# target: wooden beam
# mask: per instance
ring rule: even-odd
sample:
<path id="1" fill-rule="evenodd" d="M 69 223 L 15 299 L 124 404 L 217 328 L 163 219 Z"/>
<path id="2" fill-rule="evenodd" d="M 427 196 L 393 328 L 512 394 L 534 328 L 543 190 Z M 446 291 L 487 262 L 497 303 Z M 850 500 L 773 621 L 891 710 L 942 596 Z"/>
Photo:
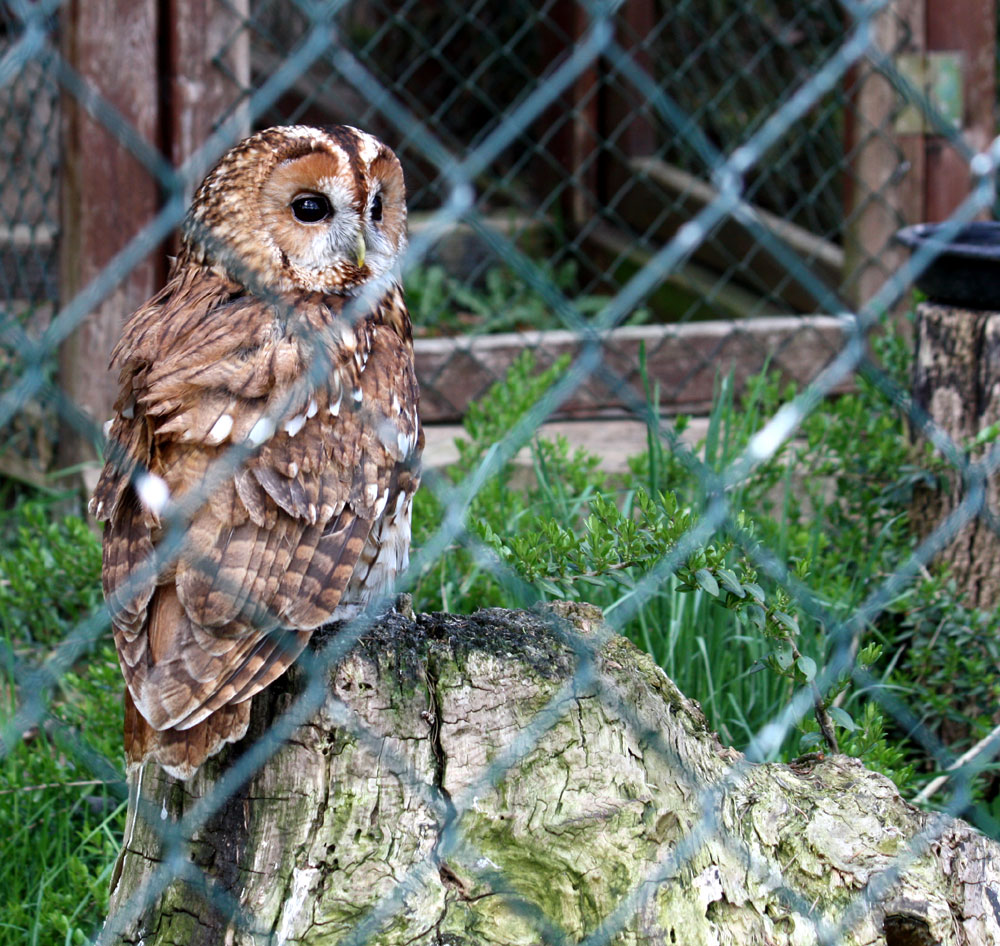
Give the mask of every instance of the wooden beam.
<path id="1" fill-rule="evenodd" d="M 62 95 L 60 287 L 61 305 L 65 305 L 97 276 L 156 213 L 159 201 L 157 180 L 116 136 L 90 115 L 70 93 Z M 160 89 L 158 81 L 159 21 L 156 0 L 69 0 L 60 10 L 62 52 L 68 64 L 154 148 L 160 145 Z M 70 400 L 98 424 L 109 417 L 117 381 L 108 371 L 108 359 L 124 319 L 156 290 L 163 276 L 162 254 L 154 253 L 137 265 L 102 303 L 95 307 L 60 349 L 60 386 Z M 74 430 L 61 437 L 59 463 L 68 466 L 94 454 Z"/>
<path id="2" fill-rule="evenodd" d="M 586 379 L 556 415 L 574 418 L 628 415 L 631 399 L 645 400 L 639 373 L 639 349 L 644 345 L 650 380 L 659 384 L 663 413 L 695 413 L 707 411 L 711 405 L 717 376 L 733 371 L 737 386 L 768 365 L 788 379 L 804 384 L 810 380 L 843 348 L 846 325 L 841 318 L 826 316 L 783 316 L 740 320 L 625 327 L 607 334 L 601 341 L 602 364 L 624 381 L 631 398 L 596 375 Z M 563 354 L 578 355 L 583 345 L 576 332 L 562 331 L 510 333 L 473 337 L 416 339 L 415 345 L 416 367 L 421 389 L 421 415 L 425 422 L 451 422 L 461 419 L 470 401 L 483 395 L 527 347 L 534 352 L 539 366 L 545 368 Z M 849 390 L 852 382 L 846 382 L 835 390 Z"/>
<path id="3" fill-rule="evenodd" d="M 658 136 L 648 108 L 645 96 L 629 82 L 624 82 L 624 91 L 621 95 L 609 95 L 605 125 L 605 134 L 617 130 L 621 124 L 626 125 L 619 146 L 629 158 L 652 155 L 656 152 Z M 648 42 L 657 22 L 657 14 L 653 0 L 625 0 L 618 16 L 618 33 L 620 46 L 626 50 L 636 66 L 652 78 L 654 75 L 653 62 Z"/>

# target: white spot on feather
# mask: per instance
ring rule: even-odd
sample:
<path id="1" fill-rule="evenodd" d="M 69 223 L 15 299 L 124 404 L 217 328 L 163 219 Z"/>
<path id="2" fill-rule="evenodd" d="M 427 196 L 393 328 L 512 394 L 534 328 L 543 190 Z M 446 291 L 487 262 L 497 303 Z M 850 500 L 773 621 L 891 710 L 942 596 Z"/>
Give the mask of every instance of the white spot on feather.
<path id="1" fill-rule="evenodd" d="M 368 133 L 355 128 L 351 128 L 357 135 L 358 155 L 364 163 L 369 164 L 378 156 L 380 148 L 378 139 Z"/>
<path id="2" fill-rule="evenodd" d="M 102 428 L 104 437 L 105 439 L 109 439 L 111 430 L 113 424 L 113 420 L 109 419 L 104 423 Z"/>
<path id="3" fill-rule="evenodd" d="M 339 328 L 340 344 L 349 352 L 354 352 L 357 346 L 357 339 L 353 327 L 346 323 L 339 323 Z"/>
<path id="4" fill-rule="evenodd" d="M 318 411 L 318 404 L 316 398 L 311 398 L 308 406 L 306 412 L 306 417 L 310 419 L 316 415 Z"/>
<path id="5" fill-rule="evenodd" d="M 221 415 L 216 421 L 209 432 L 207 439 L 208 443 L 213 444 L 218 444 L 225 440 L 229 435 L 232 430 L 234 423 L 233 417 L 227 413 Z"/>
<path id="6" fill-rule="evenodd" d="M 165 798 L 164 799 L 161 807 L 160 818 L 162 820 L 166 820 L 168 816 L 168 812 L 167 810 Z"/>
<path id="7" fill-rule="evenodd" d="M 352 396 L 354 401 L 358 404 L 362 403 L 363 398 L 363 394 L 362 389 L 360 387 L 353 389 Z"/>
<path id="8" fill-rule="evenodd" d="M 121 417 L 128 419 L 134 419 L 134 403 L 130 403 L 130 404 L 123 408 L 121 412 Z"/>
<path id="9" fill-rule="evenodd" d="M 389 489 L 387 486 L 382 495 L 375 505 L 375 516 L 377 520 L 382 514 L 388 501 Z"/>
<path id="10" fill-rule="evenodd" d="M 329 409 L 330 414 L 336 417 L 339 413 L 342 400 L 342 390 L 341 390 L 335 402 L 331 403 Z"/>
<path id="11" fill-rule="evenodd" d="M 274 422 L 270 417 L 264 416 L 259 419 L 250 430 L 248 438 L 252 444 L 257 445 L 262 444 L 274 434 L 275 430 L 275 426 Z"/>
<path id="12" fill-rule="evenodd" d="M 403 490 L 399 490 L 397 493 L 393 515 L 393 518 L 398 518 L 406 500 L 407 494 Z"/>
<path id="13" fill-rule="evenodd" d="M 304 413 L 295 416 L 291 418 L 284 423 L 283 428 L 290 437 L 294 437 L 304 426 L 308 416 Z"/>
<path id="14" fill-rule="evenodd" d="M 365 499 L 367 504 L 371 505 L 375 503 L 378 496 L 378 487 L 376 483 L 370 483 L 365 488 Z"/>
<path id="15" fill-rule="evenodd" d="M 147 473 L 138 478 L 135 485 L 138 496 L 144 507 L 156 515 L 160 514 L 166 506 L 170 498 L 170 490 L 165 480 L 155 474 Z"/>
<path id="16" fill-rule="evenodd" d="M 400 453 L 404 458 L 408 455 L 410 448 L 410 439 L 404 431 L 399 431 L 397 435 L 397 445 Z"/>
<path id="17" fill-rule="evenodd" d="M 394 413 L 399 414 L 401 413 L 401 405 L 397 394 L 394 392 L 392 396 L 392 400 L 391 403 Z"/>

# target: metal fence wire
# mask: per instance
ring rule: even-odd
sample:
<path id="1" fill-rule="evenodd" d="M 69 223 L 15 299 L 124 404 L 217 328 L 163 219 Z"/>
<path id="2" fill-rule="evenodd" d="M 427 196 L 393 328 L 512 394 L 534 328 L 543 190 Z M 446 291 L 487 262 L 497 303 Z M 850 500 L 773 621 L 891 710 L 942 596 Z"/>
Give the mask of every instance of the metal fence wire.
<path id="1" fill-rule="evenodd" d="M 855 639 L 967 524 L 989 514 L 981 498 L 999 460 L 994 450 L 976 464 L 897 387 L 869 356 L 868 333 L 898 307 L 935 253 L 926 247 L 908 260 L 888 239 L 908 219 L 892 194 L 910 168 L 892 124 L 908 109 L 941 134 L 972 180 L 971 192 L 947 218 L 951 233 L 993 207 L 998 144 L 967 142 L 896 58 L 909 39 L 891 4 L 872 2 L 678 2 L 404 3 L 221 2 L 209 8 L 219 100 L 211 133 L 177 174 L 71 62 L 63 36 L 71 11 L 55 0 L 5 4 L 0 39 L 0 289 L 3 293 L 0 414 L 5 476 L 27 478 L 53 470 L 59 425 L 74 425 L 99 441 L 100 418 L 84 419 L 55 364 L 59 347 L 180 222 L 192 184 L 245 131 L 274 124 L 344 122 L 372 131 L 393 147 L 406 169 L 412 227 L 405 267 L 418 301 L 430 278 L 488 291 L 517 277 L 544 303 L 437 327 L 448 340 L 428 339 L 421 389 L 437 420 L 452 420 L 507 367 L 490 332 L 522 332 L 504 344 L 554 357 L 540 330 L 561 329 L 571 363 L 460 485 L 429 475 L 421 489 L 434 491 L 443 511 L 398 587 L 459 544 L 476 551 L 515 590 L 525 586 L 463 523 L 474 494 L 552 413 L 598 414 L 612 402 L 619 414 L 650 419 L 635 346 L 607 334 L 632 320 L 653 365 L 660 345 L 677 370 L 658 383 L 662 415 L 711 401 L 712 382 L 734 350 L 737 381 L 768 363 L 800 384 L 731 462 L 716 470 L 680 442 L 667 420 L 653 418 L 669 448 L 700 480 L 705 499 L 686 534 L 635 586 L 627 603 L 608 616 L 608 633 L 619 631 L 699 547 L 726 533 L 829 635 L 831 658 L 815 679 L 824 692 L 847 672 L 863 687 L 874 681 L 853 663 Z M 780 559 L 747 532 L 733 503 L 734 490 L 859 376 L 884 390 L 887 410 L 906 409 L 916 437 L 931 441 L 969 487 L 966 498 L 933 527 L 900 569 L 873 582 L 857 612 L 843 619 Z M 60 174 L 76 156 L 60 152 L 60 115 L 69 105 L 86 111 L 157 179 L 161 208 L 92 280 L 68 293 L 58 273 Z M 570 637 L 574 676 L 446 811 L 439 793 L 424 792 L 445 826 L 439 844 L 368 911 L 342 943 L 374 943 L 412 895 L 438 876 L 439 860 L 469 845 L 460 815 L 533 751 L 566 709 L 567 694 L 596 686 L 595 653 L 605 641 Z M 369 613 L 345 626 L 324 648 L 303 656 L 310 682 L 297 702 L 178 823 L 161 822 L 167 854 L 129 915 L 136 915 L 177 877 L 201 884 L 183 844 L 323 701 L 328 672 L 372 625 Z M 702 820 L 582 941 L 602 946 L 628 930 L 650 889 L 691 862 L 709 840 L 737 847 L 717 821 L 714 800 L 754 762 L 767 759 L 812 708 L 812 691 L 804 686 L 781 714 L 747 740 L 746 759 L 704 793 Z M 15 687 L 0 749 L 4 754 L 33 727 L 54 724 L 46 698 L 110 626 L 105 608 L 79 622 L 42 664 L 8 646 L 4 658 Z M 843 943 L 873 897 L 872 889 L 847 897 L 839 920 L 818 917 L 802 891 L 786 888 L 788 910 L 813 922 L 812 942 Z M 85 732 L 66 731 L 66 749 L 102 778 L 118 779 L 117 764 L 94 755 Z M 888 884 L 924 853 L 948 821 L 943 816 L 899 856 L 879 883 Z M 874 688 L 871 697 L 908 732 L 918 710 Z M 345 712 L 337 721 L 353 738 L 385 755 L 385 745 L 360 720 Z M 569 942 L 551 916 L 527 915 L 542 942 Z M 863 103 L 873 81 L 892 91 L 892 102 L 874 119 Z M 889 155 L 891 173 L 872 178 L 863 159 L 874 147 Z M 943 770 L 953 758 L 925 727 L 919 736 Z M 964 787 L 945 802 L 945 815 L 967 810 Z M 110 944 L 130 916 L 123 914 L 95 940 Z M 246 456 L 235 452 L 220 461 L 220 477 Z M 406 761 L 384 757 L 385 766 L 407 778 Z M 652 733 L 649 751 L 674 756 Z M 649 733 L 650 722 L 632 714 L 636 729 Z M 183 542 L 183 519 L 169 541 Z"/>

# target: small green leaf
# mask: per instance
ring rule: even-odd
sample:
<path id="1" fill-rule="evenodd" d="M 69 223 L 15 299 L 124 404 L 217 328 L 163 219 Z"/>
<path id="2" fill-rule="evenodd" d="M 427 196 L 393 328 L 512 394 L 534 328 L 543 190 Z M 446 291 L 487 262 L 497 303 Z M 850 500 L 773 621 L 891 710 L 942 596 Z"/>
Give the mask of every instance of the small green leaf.
<path id="1" fill-rule="evenodd" d="M 781 670 L 786 670 L 792 665 L 794 657 L 790 648 L 782 648 L 775 652 L 774 658 Z"/>
<path id="2" fill-rule="evenodd" d="M 773 612 L 773 616 L 776 621 L 794 634 L 799 634 L 799 628 L 797 619 L 785 612 L 777 610 Z"/>
<path id="3" fill-rule="evenodd" d="M 829 715 L 837 725 L 850 732 L 856 731 L 857 727 L 850 714 L 840 707 L 831 707 L 827 710 Z"/>
<path id="4" fill-rule="evenodd" d="M 745 582 L 741 585 L 746 591 L 760 603 L 763 604 L 765 600 L 765 593 L 762 587 L 758 584 L 754 582 Z"/>
<path id="5" fill-rule="evenodd" d="M 755 626 L 759 630 L 763 630 L 766 622 L 766 614 L 763 608 L 756 604 L 749 604 L 744 613 L 747 620 Z"/>
<path id="6" fill-rule="evenodd" d="M 719 567 L 716 571 L 717 576 L 722 586 L 728 591 L 739 598 L 745 598 L 747 593 L 733 572 L 727 568 L 723 567 Z"/>
<path id="7" fill-rule="evenodd" d="M 696 571 L 695 576 L 698 583 L 705 591 L 713 596 L 718 597 L 720 593 L 719 586 L 715 578 L 707 568 L 701 568 Z"/>
<path id="8" fill-rule="evenodd" d="M 803 655 L 798 658 L 797 663 L 798 668 L 802 673 L 806 680 L 810 682 L 814 680 L 817 672 L 817 666 L 815 660 L 809 656 Z"/>

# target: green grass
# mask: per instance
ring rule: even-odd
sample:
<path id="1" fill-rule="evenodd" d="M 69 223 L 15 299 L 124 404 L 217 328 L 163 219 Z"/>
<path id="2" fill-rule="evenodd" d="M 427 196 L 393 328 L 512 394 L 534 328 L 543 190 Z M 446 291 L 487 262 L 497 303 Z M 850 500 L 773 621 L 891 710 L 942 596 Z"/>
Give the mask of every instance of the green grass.
<path id="1" fill-rule="evenodd" d="M 0 711 L 4 742 L 11 747 L 0 760 L 0 831 L 4 856 L 0 858 L 0 944 L 42 946 L 88 942 L 106 914 L 110 873 L 117 852 L 124 819 L 124 788 L 121 764 L 121 678 L 109 633 L 92 646 L 50 692 L 32 683 L 32 673 L 57 657 L 68 631 L 100 605 L 100 545 L 81 518 L 53 516 L 53 499 L 25 499 L 0 517 L 0 625 L 3 629 Z M 11 729 L 12 713 L 35 694 L 43 696 L 39 719 L 26 728 Z"/>

